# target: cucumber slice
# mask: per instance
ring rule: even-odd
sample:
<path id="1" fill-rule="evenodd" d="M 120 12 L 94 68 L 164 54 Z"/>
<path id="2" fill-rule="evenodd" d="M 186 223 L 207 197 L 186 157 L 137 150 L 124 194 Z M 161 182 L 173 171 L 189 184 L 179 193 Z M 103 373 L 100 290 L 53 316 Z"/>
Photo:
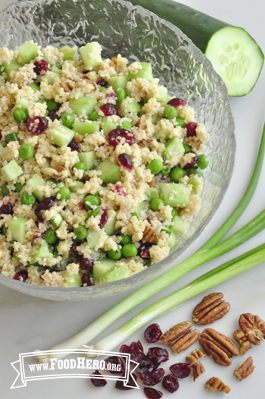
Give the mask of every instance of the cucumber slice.
<path id="1" fill-rule="evenodd" d="M 77 116 L 83 116 L 87 115 L 88 116 L 93 111 L 96 104 L 97 104 L 97 100 L 93 98 L 86 96 L 84 96 L 77 99 L 72 99 L 69 101 L 69 105 L 72 110 L 74 111 Z"/>
<path id="2" fill-rule="evenodd" d="M 163 153 L 163 157 L 166 159 L 170 159 L 178 155 L 183 154 L 184 154 L 185 151 L 182 143 L 180 138 L 177 136 L 173 137 L 175 138 L 169 139 L 166 143 L 165 148 L 166 148 Z"/>
<path id="3" fill-rule="evenodd" d="M 95 248 L 99 244 L 101 232 L 99 231 L 95 231 L 91 229 L 88 229 L 87 240 L 87 241 L 89 248 Z"/>
<path id="4" fill-rule="evenodd" d="M 143 67 L 135 73 L 131 74 L 128 75 L 128 81 L 129 81 L 133 79 L 140 78 L 144 79 L 151 80 L 153 79 L 152 72 L 152 67 L 151 63 L 145 62 L 140 62 L 140 65 Z"/>
<path id="5" fill-rule="evenodd" d="M 113 268 L 116 262 L 116 261 L 111 259 L 105 258 L 100 261 L 96 262 L 93 267 L 93 276 L 94 280 L 99 281 L 104 275 L 106 273 Z"/>
<path id="6" fill-rule="evenodd" d="M 78 133 L 82 135 L 89 134 L 89 135 L 99 131 L 99 124 L 89 121 L 83 122 L 76 120 L 75 121 L 73 125 L 73 130 Z"/>
<path id="7" fill-rule="evenodd" d="M 115 91 L 119 88 L 126 90 L 126 88 L 128 80 L 127 76 L 123 76 L 122 75 L 118 76 L 110 77 L 108 80 L 109 85 L 112 86 L 113 90 Z"/>
<path id="8" fill-rule="evenodd" d="M 78 154 L 80 161 L 84 163 L 86 165 L 86 169 L 89 170 L 91 170 L 93 168 L 95 160 L 95 152 L 93 151 L 87 151 L 89 152 L 84 152 L 80 154 Z"/>
<path id="9" fill-rule="evenodd" d="M 104 227 L 104 232 L 108 235 L 110 236 L 115 234 L 115 228 L 116 220 L 116 216 L 115 218 L 107 222 Z"/>
<path id="10" fill-rule="evenodd" d="M 60 76 L 56 73 L 51 71 L 47 71 L 47 74 L 46 72 L 45 78 L 46 78 L 49 85 L 53 85 L 54 82 L 57 77 L 58 77 Z"/>
<path id="11" fill-rule="evenodd" d="M 103 275 L 103 277 L 106 282 L 110 282 L 120 280 L 129 277 L 129 274 L 127 265 L 125 263 L 118 266 L 116 266 Z"/>
<path id="12" fill-rule="evenodd" d="M 36 57 L 37 57 L 38 53 L 37 45 L 34 43 L 28 42 L 24 42 L 24 43 L 17 47 L 16 49 L 18 53 L 18 54 L 15 60 L 17 62 L 22 66 L 23 66 L 26 64 L 30 63 L 30 61 Z"/>
<path id="13" fill-rule="evenodd" d="M 113 130 L 117 128 L 117 124 L 115 122 L 103 121 L 102 120 L 101 127 L 103 131 L 105 136 L 107 136 L 109 131 Z"/>
<path id="14" fill-rule="evenodd" d="M 68 287 L 79 287 L 83 284 L 82 283 L 81 277 L 79 273 L 71 275 L 69 275 L 64 272 L 63 275 L 63 277 L 65 281 L 66 282 Z"/>
<path id="15" fill-rule="evenodd" d="M 34 92 L 35 93 L 40 91 L 40 87 L 35 83 L 34 82 L 30 84 L 28 84 L 29 88 L 30 86 L 31 88 Z"/>
<path id="16" fill-rule="evenodd" d="M 131 102 L 128 102 L 126 99 L 121 102 L 121 107 L 122 111 L 124 114 L 133 113 L 139 114 L 141 111 L 141 107 L 139 103 L 135 101 Z"/>
<path id="17" fill-rule="evenodd" d="M 11 219 L 9 223 L 9 228 L 11 232 L 12 236 L 12 240 L 19 241 L 17 242 L 23 243 L 25 239 L 26 229 L 26 223 L 28 220 L 27 218 L 17 217 L 12 219 Z"/>
<path id="18" fill-rule="evenodd" d="M 102 63 L 101 52 L 101 46 L 96 42 L 92 42 L 87 44 L 87 45 L 80 48 L 80 53 L 82 61 L 86 69 L 89 70 L 93 69 L 93 68 L 98 66 Z"/>
<path id="19" fill-rule="evenodd" d="M 170 134 L 170 132 L 166 129 L 161 129 L 159 130 L 154 134 L 154 138 L 158 140 L 163 139 L 168 139 Z"/>
<path id="20" fill-rule="evenodd" d="M 172 226 L 171 224 L 170 228 L 177 237 L 182 235 L 184 234 L 186 229 L 185 226 L 184 221 L 177 215 L 173 217 L 172 222 Z"/>
<path id="21" fill-rule="evenodd" d="M 76 191 L 84 186 L 84 183 L 80 181 L 77 180 L 73 182 L 75 182 L 75 185 L 70 187 L 70 191 L 72 192 L 76 192 Z"/>
<path id="22" fill-rule="evenodd" d="M 50 220 L 50 221 L 57 229 L 60 226 L 63 220 L 63 216 L 62 218 L 61 214 L 58 213 L 54 215 Z"/>
<path id="23" fill-rule="evenodd" d="M 76 133 L 72 130 L 62 125 L 60 125 L 52 129 L 48 132 L 48 136 L 49 138 L 52 142 L 53 143 L 59 146 L 59 147 L 66 146 L 70 143 L 73 138 L 75 134 Z"/>
<path id="24" fill-rule="evenodd" d="M 16 102 L 16 107 L 22 107 L 27 109 L 28 105 L 29 107 L 30 101 L 28 99 L 21 97 L 23 98 L 18 99 Z"/>
<path id="25" fill-rule="evenodd" d="M 36 197 L 39 201 L 42 201 L 44 197 L 44 192 L 36 189 L 37 186 L 43 186 L 43 188 L 46 184 L 44 180 L 38 176 L 36 175 L 35 175 L 30 179 L 29 179 L 26 185 L 27 187 L 31 187 L 32 188 L 32 192 Z"/>
<path id="26" fill-rule="evenodd" d="M 1 169 L 1 173 L 3 177 L 4 177 L 6 181 L 16 180 L 17 177 L 23 174 L 23 170 L 22 169 L 17 163 L 15 160 L 11 160 L 10 162 L 3 167 Z"/>
<path id="27" fill-rule="evenodd" d="M 165 201 L 165 205 L 169 205 L 174 208 L 175 207 L 183 207 L 189 204 L 189 197 L 187 189 L 185 185 L 177 183 L 162 183 L 160 187 L 161 193 L 161 198 Z"/>
<path id="28" fill-rule="evenodd" d="M 3 63 L 4 69 L 5 74 L 6 73 L 8 81 L 10 78 L 10 72 L 12 71 L 16 71 L 22 66 L 15 61 L 13 60 L 8 64 Z"/>
<path id="29" fill-rule="evenodd" d="M 158 102 L 166 102 L 168 97 L 168 95 L 167 88 L 163 86 L 158 86 L 159 90 L 159 95 L 157 99 Z"/>
<path id="30" fill-rule="evenodd" d="M 103 181 L 105 183 L 113 183 L 113 184 L 117 182 L 121 176 L 122 172 L 120 170 L 119 166 L 113 162 L 109 160 L 104 160 L 95 168 L 103 173 L 99 176 Z"/>
<path id="31" fill-rule="evenodd" d="M 69 46 L 64 46 L 58 50 L 64 54 L 63 61 L 70 60 L 78 60 L 78 53 L 73 51 Z"/>
<path id="32" fill-rule="evenodd" d="M 38 258 L 43 259 L 45 259 L 49 257 L 52 257 L 52 253 L 50 252 L 49 247 L 46 241 L 41 245 L 40 245 L 36 253 L 32 256 L 31 261 L 33 263 L 35 263 L 36 262 Z"/>
<path id="33" fill-rule="evenodd" d="M 141 215 L 142 211 L 146 211 L 148 207 L 148 201 L 144 201 L 140 203 L 139 202 L 138 206 L 137 206 L 135 211 L 139 218 L 141 217 Z"/>

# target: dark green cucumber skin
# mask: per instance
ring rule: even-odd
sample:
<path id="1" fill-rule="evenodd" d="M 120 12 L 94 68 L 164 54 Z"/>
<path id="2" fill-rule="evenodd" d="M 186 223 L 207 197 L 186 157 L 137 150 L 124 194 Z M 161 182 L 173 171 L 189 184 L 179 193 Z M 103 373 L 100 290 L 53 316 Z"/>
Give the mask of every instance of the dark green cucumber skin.
<path id="1" fill-rule="evenodd" d="M 204 13 L 202 13 L 190 7 L 171 0 L 129 0 L 134 6 L 138 5 L 154 13 L 160 17 L 170 22 L 181 30 L 185 35 L 189 37 L 198 48 L 204 53 L 207 47 L 209 41 L 215 32 L 227 26 L 232 26 L 227 24 Z"/>

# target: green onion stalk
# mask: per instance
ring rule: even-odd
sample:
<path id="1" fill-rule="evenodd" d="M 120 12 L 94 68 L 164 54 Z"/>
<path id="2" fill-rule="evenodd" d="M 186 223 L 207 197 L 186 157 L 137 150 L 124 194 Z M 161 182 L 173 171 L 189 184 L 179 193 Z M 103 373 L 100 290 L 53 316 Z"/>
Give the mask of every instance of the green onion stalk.
<path id="1" fill-rule="evenodd" d="M 255 191 L 261 171 L 265 150 L 265 124 L 264 126 L 261 141 L 256 163 L 252 177 L 247 189 L 243 197 L 233 212 L 215 234 L 196 252 L 187 259 L 148 283 L 136 290 L 101 316 L 91 324 L 73 337 L 54 347 L 50 350 L 61 349 L 75 349 L 80 348 L 85 344 L 89 342 L 102 332 L 111 324 L 120 317 L 136 306 L 149 298 L 201 265 L 230 251 L 245 242 L 265 228 L 265 209 L 259 215 L 233 235 L 219 244 L 218 243 L 227 233 L 233 226 L 245 210 L 251 199 Z M 37 356 L 38 360 L 42 362 L 48 361 L 53 355 L 47 357 Z M 205 290 L 209 289 L 206 286 Z M 62 353 L 61 357 L 65 356 Z"/>

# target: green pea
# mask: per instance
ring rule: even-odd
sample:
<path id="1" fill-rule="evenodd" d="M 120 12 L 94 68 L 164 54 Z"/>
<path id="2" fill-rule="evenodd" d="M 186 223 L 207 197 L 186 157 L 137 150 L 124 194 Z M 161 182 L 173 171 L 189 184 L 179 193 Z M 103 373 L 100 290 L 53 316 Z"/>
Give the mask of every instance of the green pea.
<path id="1" fill-rule="evenodd" d="M 82 225 L 80 225 L 76 228 L 74 228 L 74 233 L 76 236 L 76 240 L 79 241 L 83 240 L 87 237 L 88 231 L 86 227 Z"/>
<path id="2" fill-rule="evenodd" d="M 42 237 L 43 237 L 43 238 L 47 243 L 51 245 L 55 243 L 58 239 L 58 238 L 55 231 L 53 229 L 49 228 Z"/>
<path id="3" fill-rule="evenodd" d="M 20 123 L 21 122 L 26 122 L 28 118 L 28 113 L 26 108 L 22 107 L 16 107 L 13 112 L 13 116 L 16 121 Z"/>
<path id="4" fill-rule="evenodd" d="M 6 142 L 8 143 L 12 141 L 18 141 L 18 139 L 15 133 L 13 131 L 11 134 L 10 132 L 7 136 L 6 134 Z"/>
<path id="5" fill-rule="evenodd" d="M 58 68 L 60 71 L 62 69 L 62 65 L 58 62 L 55 64 L 56 68 Z"/>
<path id="6" fill-rule="evenodd" d="M 63 125 L 68 128 L 71 128 L 72 127 L 75 120 L 75 118 L 73 114 L 69 113 L 63 113 L 61 117 Z"/>
<path id="7" fill-rule="evenodd" d="M 27 193 L 23 193 L 21 197 L 21 203 L 24 205 L 31 205 L 33 206 L 36 202 L 36 197 L 32 194 Z"/>
<path id="8" fill-rule="evenodd" d="M 176 117 L 177 117 L 177 109 L 173 106 L 169 105 L 165 108 L 164 113 L 164 117 L 167 119 L 172 119 Z"/>
<path id="9" fill-rule="evenodd" d="M 189 171 L 189 175 L 198 175 L 198 177 L 201 177 L 202 176 L 202 172 L 199 171 L 195 168 L 190 168 Z"/>
<path id="10" fill-rule="evenodd" d="M 27 160 L 32 158 L 34 154 L 34 150 L 32 145 L 28 143 L 26 143 L 21 145 L 19 152 L 21 158 Z"/>
<path id="11" fill-rule="evenodd" d="M 134 257 L 136 256 L 138 251 L 136 245 L 132 244 L 127 244 L 123 246 L 122 251 L 122 255 L 127 258 Z"/>
<path id="12" fill-rule="evenodd" d="M 171 213 L 172 217 L 173 219 L 173 217 L 178 215 L 178 210 L 175 208 L 173 208 Z"/>
<path id="13" fill-rule="evenodd" d="M 74 169 L 75 168 L 79 170 L 82 170 L 84 173 L 86 170 L 86 165 L 82 162 L 81 161 L 77 163 L 74 165 Z"/>
<path id="14" fill-rule="evenodd" d="M 161 172 L 163 176 L 165 176 L 169 175 L 171 169 L 169 165 L 164 165 L 162 170 Z"/>
<path id="15" fill-rule="evenodd" d="M 209 161 L 206 155 L 204 154 L 200 154 L 198 157 L 198 159 L 197 164 L 200 169 L 204 169 L 208 167 Z"/>
<path id="16" fill-rule="evenodd" d="M 25 185 L 23 185 L 20 183 L 15 183 L 15 190 L 16 192 L 20 192 L 24 186 Z"/>
<path id="17" fill-rule="evenodd" d="M 132 125 L 131 122 L 127 121 L 123 121 L 122 124 L 122 128 L 131 130 L 132 129 Z"/>
<path id="18" fill-rule="evenodd" d="M 84 201 L 84 205 L 86 210 L 92 210 L 94 206 L 99 206 L 100 204 L 100 200 L 97 196 L 91 195 L 89 195 L 85 197 Z"/>
<path id="19" fill-rule="evenodd" d="M 89 116 L 89 120 L 93 121 L 97 121 L 99 119 L 99 115 L 97 111 L 93 111 Z"/>
<path id="20" fill-rule="evenodd" d="M 186 144 L 183 145 L 184 149 L 185 154 L 186 153 L 191 151 L 191 146 Z"/>
<path id="21" fill-rule="evenodd" d="M 154 160 L 150 162 L 147 166 L 147 167 L 151 172 L 151 173 L 156 175 L 157 174 L 161 172 L 163 168 L 163 164 L 162 160 L 158 159 L 154 159 Z"/>
<path id="22" fill-rule="evenodd" d="M 160 205 L 165 206 L 165 202 L 161 199 L 159 198 L 155 198 L 151 200 L 150 205 L 150 206 L 153 211 L 160 211 L 159 207 Z"/>
<path id="23" fill-rule="evenodd" d="M 1 188 L 1 192 L 3 196 L 4 198 L 4 196 L 8 196 L 10 193 L 10 192 L 7 186 L 7 183 L 4 183 Z"/>
<path id="24" fill-rule="evenodd" d="M 130 244 L 131 244 L 132 240 L 130 235 L 128 235 L 120 234 L 120 236 L 122 239 L 120 242 L 121 245 Z"/>
<path id="25" fill-rule="evenodd" d="M 48 100 L 47 103 L 47 111 L 49 112 L 55 110 L 57 110 L 60 106 L 61 105 L 54 100 L 52 99 L 50 100 Z"/>
<path id="26" fill-rule="evenodd" d="M 177 117 L 176 120 L 177 124 L 181 127 L 184 128 L 186 124 L 185 120 L 183 118 L 179 117 Z"/>
<path id="27" fill-rule="evenodd" d="M 107 253 L 107 254 L 109 258 L 114 260 L 118 260 L 122 257 L 122 253 L 120 248 L 118 246 L 116 251 L 112 250 L 109 250 Z"/>
<path id="28" fill-rule="evenodd" d="M 122 88 L 118 88 L 115 92 L 117 96 L 117 102 L 120 102 L 127 97 L 127 95 L 126 90 Z"/>
<path id="29" fill-rule="evenodd" d="M 37 102 L 37 103 L 41 103 L 42 104 L 46 103 L 46 101 L 44 99 L 40 98 Z"/>
<path id="30" fill-rule="evenodd" d="M 5 226 L 3 226 L 2 229 L 2 234 L 4 235 L 8 234 L 7 233 L 8 228 Z"/>
<path id="31" fill-rule="evenodd" d="M 85 221 L 86 221 L 91 217 L 95 217 L 99 215 L 100 213 L 100 208 L 98 207 L 92 211 L 86 218 Z"/>
<path id="32" fill-rule="evenodd" d="M 173 182 L 177 182 L 182 178 L 185 176 L 185 172 L 182 168 L 178 167 L 175 167 L 171 169 L 170 173 L 170 177 Z"/>
<path id="33" fill-rule="evenodd" d="M 70 198 L 71 194 L 70 190 L 68 190 L 70 189 L 66 187 L 62 187 L 58 190 L 57 194 L 57 198 L 60 200 L 68 200 Z"/>
<path id="34" fill-rule="evenodd" d="M 100 87 L 99 90 L 99 92 L 103 92 L 107 89 L 104 87 Z"/>

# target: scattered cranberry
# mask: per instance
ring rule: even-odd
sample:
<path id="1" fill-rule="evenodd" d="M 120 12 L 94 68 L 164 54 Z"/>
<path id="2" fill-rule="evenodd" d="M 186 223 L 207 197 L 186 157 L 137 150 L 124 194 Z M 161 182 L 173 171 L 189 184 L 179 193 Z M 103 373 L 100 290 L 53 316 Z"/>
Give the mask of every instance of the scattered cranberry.
<path id="1" fill-rule="evenodd" d="M 96 82 L 98 86 L 99 85 L 101 87 L 105 87 L 105 88 L 109 87 L 109 86 L 108 82 L 104 79 L 102 78 L 100 79 Z"/>
<path id="2" fill-rule="evenodd" d="M 125 368 L 123 363 L 120 357 L 116 356 L 112 356 L 105 359 L 105 366 L 106 370 L 110 372 L 112 374 L 118 375 L 125 374 Z"/>
<path id="3" fill-rule="evenodd" d="M 163 379 L 165 372 L 165 370 L 161 368 L 159 368 L 152 372 L 148 372 L 144 374 L 140 374 L 139 377 L 143 382 L 143 384 L 150 386 L 153 386 L 157 384 Z"/>
<path id="4" fill-rule="evenodd" d="M 183 169 L 186 169 L 191 167 L 197 164 L 198 158 L 197 154 L 196 153 L 192 151 L 187 151 L 185 155 L 189 153 L 193 154 L 194 155 L 193 158 L 191 158 L 190 162 L 186 163 L 183 167 Z"/>
<path id="5" fill-rule="evenodd" d="M 126 143 L 130 145 L 130 146 L 135 143 L 135 138 L 132 132 L 128 129 L 118 128 L 120 129 L 116 129 L 109 131 L 107 139 L 109 145 L 116 147 L 118 145 L 122 143 Z M 126 140 L 121 140 L 122 138 Z"/>
<path id="6" fill-rule="evenodd" d="M 192 137 L 197 136 L 196 130 L 197 124 L 193 122 L 191 122 L 187 124 L 186 123 L 185 127 L 187 131 L 187 137 Z"/>
<path id="7" fill-rule="evenodd" d="M 81 201 L 78 203 L 78 207 L 80 210 L 84 210 L 85 208 L 84 203 L 85 202 Z"/>
<path id="8" fill-rule="evenodd" d="M 105 98 L 112 98 L 116 100 L 117 100 L 117 96 L 115 92 L 113 91 L 114 92 L 107 93 L 105 96 Z"/>
<path id="9" fill-rule="evenodd" d="M 118 380 L 115 385 L 115 389 L 116 388 L 120 390 L 129 390 L 134 388 L 132 387 L 136 387 L 136 386 L 135 382 L 137 380 L 137 376 L 134 374 L 132 374 L 135 380 L 135 381 L 133 379 L 130 373 L 128 382 L 120 381 Z M 131 386 L 128 386 L 124 385 L 125 383 Z"/>
<path id="10" fill-rule="evenodd" d="M 144 390 L 145 396 L 146 394 L 147 399 L 159 399 L 163 396 L 162 392 L 159 391 L 153 388 L 149 388 L 145 387 Z"/>
<path id="11" fill-rule="evenodd" d="M 138 255 L 143 258 L 148 259 L 150 259 L 151 255 L 150 257 L 150 252 L 149 250 L 152 245 L 151 243 L 145 242 L 147 243 L 143 243 L 139 246 L 138 251 Z"/>
<path id="12" fill-rule="evenodd" d="M 187 104 L 188 103 L 184 100 L 179 98 L 174 98 L 170 100 L 169 100 L 167 104 L 173 106 L 177 108 L 177 107 L 182 106 L 186 106 Z"/>
<path id="13" fill-rule="evenodd" d="M 45 131 L 47 129 L 48 125 L 48 119 L 44 117 L 38 116 L 32 116 L 31 120 L 30 118 L 29 118 L 26 123 L 27 130 L 31 133 L 35 135 L 39 135 Z"/>
<path id="14" fill-rule="evenodd" d="M 162 382 L 162 385 L 168 392 L 173 393 L 178 390 L 179 386 L 178 380 L 173 374 L 165 376 Z"/>
<path id="15" fill-rule="evenodd" d="M 48 113 L 49 118 L 53 121 L 55 120 L 59 120 L 60 118 L 61 117 L 57 114 L 57 110 L 53 110 Z"/>
<path id="16" fill-rule="evenodd" d="M 142 354 L 144 354 L 143 348 L 141 342 L 139 341 L 135 342 L 132 342 L 130 346 L 126 345 L 122 345 L 119 350 L 120 354 L 121 353 L 131 354 L 130 355 L 131 360 L 139 362 L 138 361 L 139 359 Z"/>
<path id="17" fill-rule="evenodd" d="M 136 351 L 141 354 L 144 354 L 144 350 L 142 345 L 140 341 L 139 340 L 136 342 L 132 342 L 130 346 L 130 348 L 134 351 Z"/>
<path id="18" fill-rule="evenodd" d="M 79 265 L 81 270 L 89 270 L 93 267 L 94 263 L 95 262 L 91 259 L 85 258 L 81 256 L 78 260 Z"/>
<path id="19" fill-rule="evenodd" d="M 115 185 L 113 189 L 112 189 L 109 191 L 116 192 L 121 196 L 126 197 L 127 195 L 127 194 L 123 187 L 119 184 Z"/>
<path id="20" fill-rule="evenodd" d="M 162 332 L 158 324 L 156 323 L 152 323 L 154 324 L 149 325 L 146 329 L 144 333 L 145 338 L 148 343 L 152 343 L 157 342 L 162 335 Z"/>
<path id="21" fill-rule="evenodd" d="M 43 199 L 39 204 L 38 204 L 35 210 L 35 213 L 37 217 L 39 222 L 44 223 L 45 219 L 43 217 L 42 211 L 48 210 L 49 209 L 54 205 L 56 198 L 55 196 L 54 196 Z"/>
<path id="22" fill-rule="evenodd" d="M 114 105 L 110 104 L 104 104 L 101 108 L 101 109 L 105 116 L 107 116 L 118 115 L 118 111 L 116 107 Z"/>
<path id="23" fill-rule="evenodd" d="M 80 254 L 77 249 L 77 246 L 78 248 L 80 244 L 73 244 L 70 249 L 70 253 L 76 255 L 80 255 Z"/>
<path id="24" fill-rule="evenodd" d="M 101 378 L 91 378 L 91 381 L 95 387 L 102 387 L 106 385 L 107 383 L 107 381 L 105 379 Z M 101 376 L 102 378 L 102 376 L 97 369 L 92 375 L 97 376 Z"/>
<path id="25" fill-rule="evenodd" d="M 103 211 L 103 212 L 100 219 L 99 225 L 100 229 L 102 229 L 106 223 L 108 219 L 107 211 L 106 207 Z"/>
<path id="26" fill-rule="evenodd" d="M 137 372 L 144 374 L 150 372 L 152 372 L 158 368 L 160 364 L 157 361 L 154 357 L 146 356 L 145 354 L 141 354 L 137 361 L 139 364 L 137 367 Z"/>
<path id="27" fill-rule="evenodd" d="M 148 353 L 147 351 L 147 356 L 151 356 L 156 358 L 157 362 L 161 363 L 166 361 L 169 360 L 169 355 L 167 350 L 163 348 L 157 347 L 152 347 L 154 348 L 149 348 Z"/>
<path id="28" fill-rule="evenodd" d="M 78 151 L 76 152 L 81 153 L 81 146 L 79 142 L 75 139 L 73 138 L 71 142 L 68 145 L 69 148 L 70 146 L 71 151 Z"/>
<path id="29" fill-rule="evenodd" d="M 48 62 L 45 60 L 43 59 L 39 61 L 34 63 L 34 72 L 38 75 L 42 76 L 46 75 L 46 74 L 48 70 Z"/>
<path id="30" fill-rule="evenodd" d="M 0 214 L 10 215 L 13 214 L 13 206 L 10 202 L 6 202 L 8 203 L 2 205 L 0 208 Z"/>
<path id="31" fill-rule="evenodd" d="M 190 372 L 190 368 L 188 364 L 186 363 L 177 363 L 170 366 L 170 370 L 172 374 L 176 377 L 181 378 L 185 378 L 189 376 Z"/>
<path id="32" fill-rule="evenodd" d="M 91 279 L 87 274 L 83 274 L 82 279 L 82 284 L 83 288 L 85 286 L 92 286 L 94 285 L 91 280 Z"/>
<path id="33" fill-rule="evenodd" d="M 14 277 L 13 278 L 13 279 L 23 282 L 27 280 L 28 278 L 28 272 L 26 270 L 22 270 L 22 271 L 16 273 Z"/>
<path id="34" fill-rule="evenodd" d="M 119 164 L 126 169 L 131 170 L 133 167 L 133 163 L 130 156 L 127 154 L 120 154 L 117 159 Z"/>

